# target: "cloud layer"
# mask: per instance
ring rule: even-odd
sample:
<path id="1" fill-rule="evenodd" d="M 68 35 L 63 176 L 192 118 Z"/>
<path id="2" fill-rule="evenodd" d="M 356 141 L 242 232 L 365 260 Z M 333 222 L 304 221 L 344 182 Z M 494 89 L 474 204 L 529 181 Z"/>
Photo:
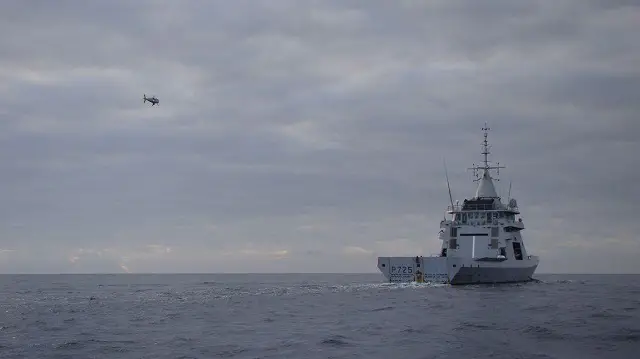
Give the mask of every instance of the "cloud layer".
<path id="1" fill-rule="evenodd" d="M 480 160 L 481 127 L 488 121 L 494 159 L 507 166 L 497 187 L 505 197 L 510 179 L 527 227 L 523 233 L 529 250 L 542 256 L 540 272 L 640 272 L 637 219 L 640 92 L 640 44 L 636 38 L 640 8 L 633 1 L 495 1 L 479 3 L 472 1 L 295 1 L 137 2 L 115 1 L 78 5 L 77 1 L 0 3 L 0 241 L 0 272 L 265 272 L 375 272 L 376 255 L 428 255 L 438 251 L 437 230 L 448 201 L 442 163 L 446 157 L 454 197 L 461 200 L 476 190 L 466 168 Z M 159 107 L 142 104 L 142 93 L 160 97 Z"/>

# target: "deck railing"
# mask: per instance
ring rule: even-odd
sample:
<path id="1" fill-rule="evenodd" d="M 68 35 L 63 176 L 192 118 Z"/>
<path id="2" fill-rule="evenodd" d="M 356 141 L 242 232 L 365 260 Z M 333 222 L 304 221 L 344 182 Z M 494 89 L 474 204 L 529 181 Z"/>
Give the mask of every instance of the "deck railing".
<path id="1" fill-rule="evenodd" d="M 509 211 L 518 212 L 517 208 L 511 207 L 499 208 L 493 204 L 466 204 L 464 205 L 455 205 L 452 207 L 451 205 L 447 206 L 447 212 L 452 212 L 475 211 L 489 211 L 493 210 L 498 211 Z"/>
<path id="2" fill-rule="evenodd" d="M 492 218 L 491 220 L 487 220 L 486 217 L 480 217 L 478 218 L 468 219 L 467 221 L 463 221 L 459 219 L 452 222 L 455 225 L 467 225 L 471 224 L 476 225 L 497 225 L 514 226 L 519 228 L 523 228 L 524 226 L 521 218 L 516 219 L 498 218 L 500 219 Z M 439 237 L 446 237 L 446 234 L 439 234 Z"/>
<path id="3" fill-rule="evenodd" d="M 496 208 L 495 208 L 494 204 L 467 204 L 463 205 L 460 205 L 448 206 L 447 209 L 449 211 L 459 212 L 465 210 L 463 211 L 472 211 L 489 210 L 498 209 Z M 464 205 L 464 209 L 463 208 Z"/>

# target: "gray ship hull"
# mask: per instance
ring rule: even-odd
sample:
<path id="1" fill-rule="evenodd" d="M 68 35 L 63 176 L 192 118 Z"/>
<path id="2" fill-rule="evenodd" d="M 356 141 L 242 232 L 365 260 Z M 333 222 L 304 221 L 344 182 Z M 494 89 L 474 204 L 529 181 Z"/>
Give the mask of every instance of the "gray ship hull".
<path id="1" fill-rule="evenodd" d="M 445 283 L 454 285 L 496 283 L 510 283 L 525 282 L 533 280 L 532 276 L 537 268 L 539 261 L 537 256 L 529 256 L 521 260 L 489 261 L 477 260 L 469 258 L 441 257 L 378 257 L 378 268 L 388 282 L 422 282 Z"/>
<path id="2" fill-rule="evenodd" d="M 533 280 L 532 277 L 538 265 L 536 264 L 531 267 L 463 267 L 454 275 L 449 284 L 457 285 L 468 284 L 484 284 L 525 282 Z"/>

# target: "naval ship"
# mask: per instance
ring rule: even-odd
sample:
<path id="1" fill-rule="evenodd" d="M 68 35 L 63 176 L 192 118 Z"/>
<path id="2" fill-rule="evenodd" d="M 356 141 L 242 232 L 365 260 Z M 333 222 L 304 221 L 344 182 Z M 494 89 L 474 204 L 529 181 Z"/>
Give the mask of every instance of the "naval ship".
<path id="1" fill-rule="evenodd" d="M 505 205 L 497 194 L 490 171 L 495 169 L 499 176 L 499 170 L 506 167 L 498 165 L 492 166 L 488 160 L 489 148 L 487 138 L 489 128 L 485 125 L 482 129 L 485 138 L 482 144 L 483 165 L 471 167 L 478 183 L 475 196 L 464 199 L 461 205 L 458 200 L 454 206 L 449 185 L 450 206 L 446 209 L 450 219 L 446 216 L 440 223 L 439 239 L 442 243 L 440 253 L 427 257 L 378 257 L 378 268 L 388 282 L 424 282 L 447 283 L 452 285 L 463 284 L 499 283 L 531 281 L 539 262 L 539 257 L 527 253 L 521 233 L 524 226 L 516 200 L 510 197 Z"/>

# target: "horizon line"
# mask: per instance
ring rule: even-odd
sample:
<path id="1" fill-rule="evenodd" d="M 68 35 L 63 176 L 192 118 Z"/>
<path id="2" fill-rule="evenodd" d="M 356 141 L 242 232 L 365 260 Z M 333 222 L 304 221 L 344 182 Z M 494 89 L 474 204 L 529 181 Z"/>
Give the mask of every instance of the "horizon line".
<path id="1" fill-rule="evenodd" d="M 20 272 L 10 273 L 0 273 L 0 276 L 23 275 L 378 275 L 382 276 L 382 273 L 374 272 L 61 272 L 57 273 L 35 272 Z M 640 275 L 640 272 L 622 272 L 618 273 L 606 272 L 542 272 L 534 274 L 534 279 L 536 275 Z"/>

